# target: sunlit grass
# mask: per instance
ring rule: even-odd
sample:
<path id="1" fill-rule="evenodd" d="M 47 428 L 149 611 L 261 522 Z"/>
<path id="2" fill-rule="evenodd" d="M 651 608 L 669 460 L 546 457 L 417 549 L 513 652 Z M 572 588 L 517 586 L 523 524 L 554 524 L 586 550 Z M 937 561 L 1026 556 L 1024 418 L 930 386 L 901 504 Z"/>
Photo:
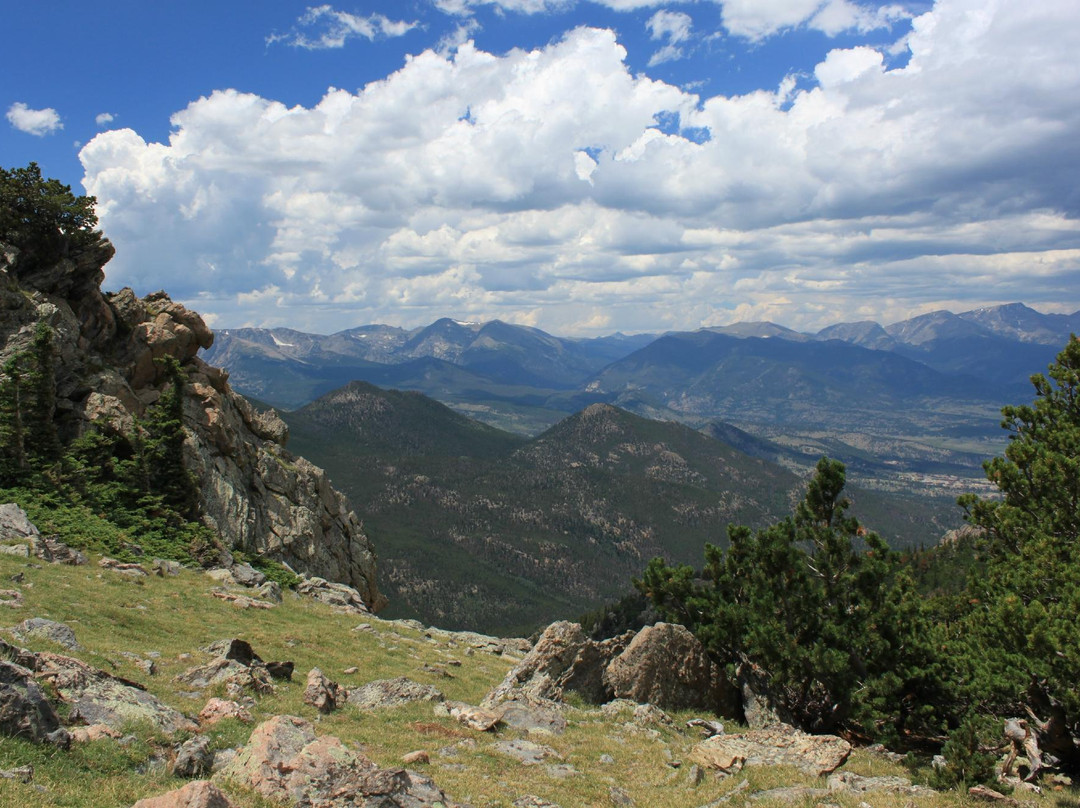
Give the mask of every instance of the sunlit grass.
<path id="1" fill-rule="evenodd" d="M 612 788 L 622 789 L 640 808 L 700 808 L 732 794 L 730 804 L 742 806 L 751 793 L 798 785 L 825 788 L 825 782 L 782 767 L 746 770 L 729 778 L 708 771 L 695 778 L 690 753 L 701 734 L 684 726 L 693 713 L 674 713 L 672 725 L 636 725 L 629 710 L 610 716 L 575 699 L 566 712 L 569 725 L 564 734 L 526 733 L 503 726 L 495 733 L 479 733 L 435 713 L 432 703 L 418 703 L 392 709 L 362 711 L 351 705 L 322 717 L 302 700 L 307 671 L 316 666 L 344 686 L 356 687 L 373 680 L 403 676 L 437 687 L 449 699 L 478 704 L 516 660 L 450 645 L 446 639 L 372 617 L 342 614 L 287 592 L 284 603 L 270 610 L 243 610 L 208 595 L 214 585 L 208 577 L 187 569 L 178 577 L 132 579 L 91 565 L 75 568 L 29 563 L 24 559 L 0 555 L 0 588 L 20 588 L 26 605 L 5 612 L 0 623 L 9 626 L 35 615 L 68 623 L 85 649 L 74 655 L 113 674 L 139 682 L 169 705 L 194 717 L 214 691 L 193 693 L 174 676 L 211 658 L 202 648 L 216 640 L 237 637 L 247 640 L 265 661 L 294 661 L 294 681 L 279 684 L 275 694 L 257 699 L 251 710 L 256 723 L 276 714 L 296 714 L 315 722 L 318 734 L 334 735 L 383 766 L 400 766 L 407 752 L 427 750 L 431 762 L 411 767 L 433 778 L 455 800 L 480 808 L 505 808 L 522 795 L 531 794 L 566 808 L 612 808 Z M 168 739 L 143 728 L 128 728 L 133 736 L 122 744 L 108 739 L 62 751 L 13 739 L 0 739 L 0 770 L 33 765 L 33 784 L 0 778 L 0 807 L 61 806 L 76 808 L 115 808 L 183 785 L 170 774 L 176 746 L 185 736 Z M 968 805 L 966 794 L 858 795 L 839 793 L 802 802 L 754 801 L 754 806 L 830 804 L 853 808 L 863 803 L 884 808 Z M 539 765 L 524 766 L 496 750 L 497 741 L 525 738 L 551 748 L 557 755 Z M 216 751 L 245 744 L 254 726 L 229 718 L 206 730 Z M 862 775 L 909 775 L 902 766 L 858 749 L 845 767 Z M 271 802 L 227 783 L 224 788 L 241 808 L 270 808 Z M 1054 791 L 1037 800 L 1039 805 L 1065 806 L 1072 793 Z M 39 650 L 68 653 L 42 639 L 18 643 Z M 135 663 L 153 658 L 158 671 L 151 677 Z M 26 576 L 19 585 L 10 580 L 17 572 Z"/>

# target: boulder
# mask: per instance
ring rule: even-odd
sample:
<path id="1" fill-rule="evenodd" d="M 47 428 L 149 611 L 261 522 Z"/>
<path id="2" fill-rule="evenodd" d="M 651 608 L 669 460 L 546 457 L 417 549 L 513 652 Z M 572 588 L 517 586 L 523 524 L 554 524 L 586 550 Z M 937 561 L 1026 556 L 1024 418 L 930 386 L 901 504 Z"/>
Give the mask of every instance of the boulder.
<path id="1" fill-rule="evenodd" d="M 292 716 L 276 716 L 256 727 L 248 743 L 229 764 L 214 776 L 250 789 L 269 800 L 300 808 L 345 808 L 349 806 L 379 806 L 407 808 L 459 808 L 427 777 L 402 769 L 381 769 L 369 759 L 348 749 L 336 738 L 330 736 L 316 737 L 313 725 L 304 719 Z"/>
<path id="2" fill-rule="evenodd" d="M 757 665 L 748 661 L 743 661 L 736 670 L 737 687 L 739 691 L 745 723 L 752 729 L 760 729 L 781 724 L 793 724 L 793 719 L 770 693 L 769 678 L 767 673 Z"/>
<path id="3" fill-rule="evenodd" d="M 748 766 L 789 765 L 814 776 L 829 774 L 844 763 L 851 751 L 851 744 L 842 738 L 829 735 L 809 735 L 787 725 L 777 725 L 772 727 L 739 734 L 713 736 L 694 746 L 691 755 L 696 762 L 706 767 L 730 772 Z"/>
<path id="4" fill-rule="evenodd" d="M 444 695 L 433 686 L 421 684 L 404 677 L 399 677 L 391 680 L 376 680 L 350 691 L 347 700 L 349 704 L 362 709 L 373 709 L 395 707 L 415 701 L 444 701 Z"/>
<path id="5" fill-rule="evenodd" d="M 693 709 L 706 709 L 731 715 L 737 708 L 735 689 L 728 686 L 722 671 L 709 657 L 701 643 L 681 624 L 658 623 L 641 630 L 618 656 L 613 659 L 604 671 L 603 682 L 614 696 L 670 710 Z"/>
<path id="6" fill-rule="evenodd" d="M 561 701 L 566 692 L 575 691 L 588 701 L 599 704 L 609 700 L 611 693 L 604 681 L 604 671 L 612 659 L 622 652 L 630 638 L 629 634 L 599 643 L 588 638 L 579 624 L 561 621 L 549 625 L 536 644 L 527 654 L 485 698 L 481 706 L 489 708 L 506 701 L 515 701 L 543 705 Z"/>
<path id="7" fill-rule="evenodd" d="M 192 731 L 198 727 L 181 713 L 165 705 L 137 683 L 114 676 L 73 658 L 48 652 L 31 652 L 0 641 L 0 656 L 32 670 L 35 679 L 48 682 L 63 701 L 71 707 L 69 720 L 89 724 L 104 724 L 117 730 L 133 722 L 146 722 L 169 734 L 183 730 Z"/>
<path id="8" fill-rule="evenodd" d="M 24 640 L 32 638 L 45 639 L 70 650 L 81 650 L 81 646 L 78 642 L 72 629 L 65 624 L 42 618 L 30 618 L 20 623 L 13 629 L 13 633 L 17 638 Z"/>
<path id="9" fill-rule="evenodd" d="M 24 510 L 16 504 L 12 503 L 0 504 L 0 541 L 6 541 L 29 540 L 40 535 L 36 526 L 32 523 Z"/>
<path id="10" fill-rule="evenodd" d="M 179 748 L 174 766 L 173 772 L 177 777 L 193 778 L 209 775 L 213 766 L 214 754 L 210 747 L 210 739 L 203 735 L 197 735 L 184 742 Z"/>
<path id="11" fill-rule="evenodd" d="M 45 535 L 32 538 L 32 552 L 38 558 L 51 563 L 78 566 L 86 565 L 88 561 L 87 557 L 80 551 L 70 547 L 59 540 L 57 536 Z"/>
<path id="12" fill-rule="evenodd" d="M 348 613 L 359 614 L 365 614 L 371 611 L 361 594 L 354 588 L 345 584 L 332 582 L 320 577 L 304 575 L 294 590 L 300 595 L 309 597 Z"/>
<path id="13" fill-rule="evenodd" d="M 61 728 L 59 719 L 53 707 L 35 680 L 33 671 L 18 664 L 0 659 L 0 735 L 23 738 L 38 743 L 51 743 L 66 747 L 71 742 L 67 732 Z"/>
<path id="14" fill-rule="evenodd" d="M 140 800 L 134 804 L 131 808 L 236 808 L 236 804 L 229 799 L 216 785 L 208 781 L 193 781 L 178 789 L 159 796 Z"/>
<path id="15" fill-rule="evenodd" d="M 200 712 L 198 718 L 200 723 L 205 726 L 211 726 L 226 718 L 230 718 L 245 722 L 253 721 L 251 713 L 235 701 L 221 699 L 216 697 L 210 699 Z"/>
<path id="16" fill-rule="evenodd" d="M 347 689 L 330 680 L 316 667 L 309 671 L 303 698 L 304 703 L 314 707 L 321 713 L 327 714 L 334 711 L 344 704 L 348 697 Z"/>

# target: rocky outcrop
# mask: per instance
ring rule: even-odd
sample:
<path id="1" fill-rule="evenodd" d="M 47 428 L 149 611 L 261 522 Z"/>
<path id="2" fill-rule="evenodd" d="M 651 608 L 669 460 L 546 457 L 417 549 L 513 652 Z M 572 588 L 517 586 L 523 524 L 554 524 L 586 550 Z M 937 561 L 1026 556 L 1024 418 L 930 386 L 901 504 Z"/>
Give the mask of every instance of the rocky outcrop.
<path id="1" fill-rule="evenodd" d="M 691 757 L 702 765 L 730 773 L 747 766 L 765 766 L 788 765 L 814 776 L 829 774 L 845 762 L 852 749 L 851 744 L 842 738 L 829 735 L 810 735 L 786 725 L 778 725 L 768 728 L 730 735 L 716 735 L 694 746 Z"/>
<path id="2" fill-rule="evenodd" d="M 160 292 L 139 299 L 131 289 L 102 294 L 103 267 L 115 252 L 107 240 L 101 240 L 49 266 L 20 261 L 18 251 L 0 244 L 0 362 L 30 346 L 37 322 L 45 321 L 54 332 L 57 401 L 55 421 L 63 436 L 71 438 L 94 425 L 126 432 L 167 389 L 167 374 L 156 360 L 171 357 L 179 362 L 188 380 L 185 390 L 185 461 L 198 479 L 201 519 L 218 533 L 225 547 L 277 559 L 297 570 L 355 587 L 367 608 L 375 610 L 385 603 L 375 583 L 375 557 L 371 544 L 345 498 L 331 486 L 323 470 L 286 451 L 287 428 L 274 413 L 260 413 L 229 387 L 227 373 L 202 361 L 196 354 L 213 343 L 213 334 L 199 315 Z"/>

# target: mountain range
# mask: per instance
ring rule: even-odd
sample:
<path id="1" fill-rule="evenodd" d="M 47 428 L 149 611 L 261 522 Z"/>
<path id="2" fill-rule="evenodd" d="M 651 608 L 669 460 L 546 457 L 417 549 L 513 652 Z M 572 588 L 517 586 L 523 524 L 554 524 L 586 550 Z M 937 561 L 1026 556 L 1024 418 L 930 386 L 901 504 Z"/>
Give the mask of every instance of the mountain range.
<path id="1" fill-rule="evenodd" d="M 680 421 L 700 429 L 740 430 L 767 444 L 754 443 L 761 455 L 805 471 L 823 452 L 846 461 L 865 483 L 891 488 L 936 489 L 954 477 L 979 478 L 981 461 L 1001 450 L 1000 406 L 1030 399 L 1029 375 L 1044 369 L 1080 324 L 1080 315 L 1046 314 L 1017 303 L 954 314 L 943 310 L 885 326 L 871 322 L 841 323 L 808 335 L 773 323 L 743 323 L 688 332 L 580 339 L 558 338 L 537 329 L 500 322 L 464 323 L 446 319 L 412 330 L 371 324 L 325 336 L 284 329 L 221 329 L 205 359 L 230 371 L 233 387 L 278 409 L 293 410 L 356 379 L 383 387 L 422 392 L 465 415 L 525 436 L 536 435 L 593 403 L 608 403 L 649 418 Z"/>
<path id="2" fill-rule="evenodd" d="M 382 390 L 365 382 L 354 382 L 284 416 L 290 428 L 290 447 L 324 467 L 363 518 L 365 529 L 378 538 L 380 586 L 390 599 L 387 615 L 415 617 L 434 624 L 496 632 L 530 632 L 539 623 L 586 611 L 623 595 L 651 557 L 698 565 L 705 541 L 723 545 L 728 522 L 762 527 L 788 515 L 806 484 L 800 476 L 679 423 L 649 420 L 607 404 L 592 404 L 531 439 L 478 423 L 418 393 Z M 918 500 L 851 488 L 855 512 L 896 547 L 933 543 L 960 520 L 960 512 L 951 502 Z"/>

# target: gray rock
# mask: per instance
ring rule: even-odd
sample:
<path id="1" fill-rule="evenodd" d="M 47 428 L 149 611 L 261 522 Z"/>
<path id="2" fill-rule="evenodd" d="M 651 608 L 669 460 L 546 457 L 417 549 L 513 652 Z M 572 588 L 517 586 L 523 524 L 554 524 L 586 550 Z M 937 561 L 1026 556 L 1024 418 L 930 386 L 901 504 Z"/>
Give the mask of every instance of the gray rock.
<path id="1" fill-rule="evenodd" d="M 32 638 L 45 639 L 69 650 L 81 650 L 82 646 L 78 642 L 72 629 L 65 624 L 42 618 L 35 617 L 23 621 L 13 629 L 13 633 L 17 638 L 25 640 Z"/>
<path id="2" fill-rule="evenodd" d="M 332 582 L 320 577 L 303 575 L 300 583 L 296 586 L 295 591 L 302 596 L 309 597 L 347 612 L 357 614 L 364 614 L 370 611 L 368 604 L 360 593 L 354 588 L 345 584 Z"/>
<path id="3" fill-rule="evenodd" d="M 539 731 L 560 734 L 564 732 L 567 726 L 567 720 L 561 713 L 555 710 L 543 707 L 514 701 L 504 703 L 501 707 L 501 722 L 511 727 L 528 732 Z"/>
<path id="4" fill-rule="evenodd" d="M 314 707 L 321 713 L 328 714 L 344 704 L 348 697 L 347 689 L 330 680 L 316 667 L 309 671 L 303 698 L 304 703 Z"/>
<path id="5" fill-rule="evenodd" d="M 53 743 L 65 747 L 70 744 L 70 739 L 62 728 L 56 712 L 35 680 L 33 671 L 18 664 L 0 659 L 0 735 L 23 738 L 38 743 Z"/>
<path id="6" fill-rule="evenodd" d="M 404 808 L 459 808 L 428 778 L 417 773 L 401 769 L 380 769 L 374 762 L 348 749 L 336 738 L 330 736 L 316 737 L 313 726 L 303 719 L 291 716 L 276 716 L 255 728 L 248 743 L 230 764 L 214 777 L 249 788 L 266 799 L 300 808 L 346 808 L 352 806 L 400 806 Z"/>
<path id="7" fill-rule="evenodd" d="M 692 756 L 696 762 L 704 766 L 730 772 L 749 766 L 791 765 L 813 776 L 821 776 L 831 773 L 847 759 L 852 747 L 846 740 L 830 735 L 808 735 L 785 724 L 738 734 L 713 736 L 695 746 L 692 751 Z"/>
<path id="8" fill-rule="evenodd" d="M 526 740 L 502 740 L 495 743 L 492 748 L 497 753 L 513 758 L 523 765 L 538 765 L 550 759 L 561 759 L 560 755 L 553 748 Z"/>
<path id="9" fill-rule="evenodd" d="M 56 536 L 47 535 L 43 536 L 37 536 L 32 539 L 32 554 L 39 558 L 50 563 L 78 566 L 86 565 L 88 561 L 87 557 L 80 551 L 71 547 L 60 541 Z"/>
<path id="10" fill-rule="evenodd" d="M 347 700 L 349 704 L 362 709 L 374 709 L 394 707 L 417 701 L 444 701 L 444 695 L 433 686 L 421 684 L 404 677 L 389 680 L 376 680 L 350 691 Z"/>
<path id="11" fill-rule="evenodd" d="M 709 657 L 704 648 L 688 629 L 678 624 L 659 623 L 642 629 L 622 652 L 607 667 L 603 676 L 604 681 L 615 697 L 672 710 L 699 708 L 733 715 L 737 709 L 737 694 L 726 682 L 722 671 Z"/>
<path id="12" fill-rule="evenodd" d="M 610 661 L 622 651 L 629 639 L 629 635 L 598 643 L 586 637 L 579 624 L 562 621 L 549 625 L 536 644 L 528 653 L 484 699 L 481 706 L 490 707 L 508 701 L 543 704 L 561 700 L 566 692 L 575 691 L 588 701 L 600 704 L 609 700 L 610 692 L 603 682 L 604 671 Z"/>
<path id="13" fill-rule="evenodd" d="M 156 558 L 152 562 L 152 569 L 159 577 L 171 577 L 179 575 L 183 567 L 178 561 Z"/>
<path id="14" fill-rule="evenodd" d="M 176 776 L 188 778 L 202 777 L 210 774 L 214 764 L 214 753 L 210 748 L 210 738 L 203 735 L 196 735 L 182 744 L 178 751 L 173 771 Z"/>
<path id="15" fill-rule="evenodd" d="M 29 519 L 28 515 L 16 504 L 12 503 L 0 504 L 0 541 L 25 540 L 40 536 L 38 529 Z"/>
<path id="16" fill-rule="evenodd" d="M 512 802 L 513 808 L 561 808 L 558 804 L 548 801 L 534 795 L 523 795 Z"/>
<path id="17" fill-rule="evenodd" d="M 267 580 L 265 575 L 246 563 L 242 563 L 233 565 L 230 570 L 235 581 L 242 586 L 255 588 L 262 585 Z"/>

